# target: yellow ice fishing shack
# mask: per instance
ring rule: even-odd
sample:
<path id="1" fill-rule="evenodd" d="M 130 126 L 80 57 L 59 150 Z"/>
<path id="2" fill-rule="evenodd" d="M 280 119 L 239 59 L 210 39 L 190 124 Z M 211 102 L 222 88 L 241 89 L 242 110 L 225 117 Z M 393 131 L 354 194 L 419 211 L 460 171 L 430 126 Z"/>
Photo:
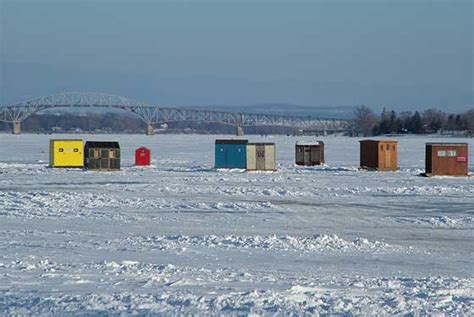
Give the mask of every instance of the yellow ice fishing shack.
<path id="1" fill-rule="evenodd" d="M 82 168 L 84 165 L 84 144 L 83 140 L 77 139 L 51 139 L 50 142 L 50 159 L 49 163 L 50 167 L 73 167 Z"/>

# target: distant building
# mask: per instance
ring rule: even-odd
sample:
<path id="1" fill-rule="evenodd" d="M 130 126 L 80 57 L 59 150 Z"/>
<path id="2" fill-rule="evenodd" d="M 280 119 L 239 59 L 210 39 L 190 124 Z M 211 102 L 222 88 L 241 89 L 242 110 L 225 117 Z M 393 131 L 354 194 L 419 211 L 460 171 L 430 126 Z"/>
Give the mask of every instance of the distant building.
<path id="1" fill-rule="evenodd" d="M 49 163 L 50 167 L 75 167 L 82 168 L 84 165 L 84 155 L 83 151 L 84 147 L 84 143 L 83 140 L 77 139 L 50 139 L 49 151 L 50 155 L 49 158 Z"/>
<path id="2" fill-rule="evenodd" d="M 428 176 L 444 175 L 449 176 L 468 176 L 468 143 L 427 143 L 425 148 L 426 152 L 425 163 L 425 175 Z"/>
<path id="3" fill-rule="evenodd" d="M 145 147 L 141 147 L 135 150 L 135 165 L 138 166 L 149 166 L 151 163 L 151 150 Z"/>
<path id="4" fill-rule="evenodd" d="M 324 155 L 324 142 L 320 141 L 310 142 L 306 142 L 298 141 L 295 146 L 295 161 L 297 165 L 309 166 L 320 165 L 325 163 Z"/>
<path id="5" fill-rule="evenodd" d="M 215 168 L 240 169 L 247 169 L 247 148 L 248 140 L 238 140 L 231 139 L 227 140 L 215 140 Z"/>
<path id="6" fill-rule="evenodd" d="M 276 158 L 275 143 L 247 143 L 247 171 L 276 171 Z"/>
<path id="7" fill-rule="evenodd" d="M 89 141 L 85 143 L 84 154 L 84 165 L 86 169 L 93 170 L 101 170 L 105 171 L 120 170 L 120 147 L 118 142 L 100 141 Z"/>
<path id="8" fill-rule="evenodd" d="M 383 171 L 394 171 L 398 169 L 398 142 L 390 140 L 361 140 L 360 143 L 360 167 L 364 169 Z"/>

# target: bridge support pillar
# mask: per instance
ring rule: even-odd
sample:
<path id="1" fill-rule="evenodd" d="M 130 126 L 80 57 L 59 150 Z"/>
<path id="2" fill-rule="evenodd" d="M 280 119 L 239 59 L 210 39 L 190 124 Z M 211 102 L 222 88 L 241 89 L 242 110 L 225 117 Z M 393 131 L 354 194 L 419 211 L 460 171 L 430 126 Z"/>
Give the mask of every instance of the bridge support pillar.
<path id="1" fill-rule="evenodd" d="M 244 130 L 241 126 L 237 125 L 236 128 L 236 136 L 244 136 Z"/>
<path id="2" fill-rule="evenodd" d="M 19 121 L 17 121 L 12 123 L 12 134 L 18 135 L 21 134 L 21 122 Z"/>
<path id="3" fill-rule="evenodd" d="M 149 123 L 147 123 L 146 131 L 146 135 L 154 135 L 154 128 L 153 124 Z"/>

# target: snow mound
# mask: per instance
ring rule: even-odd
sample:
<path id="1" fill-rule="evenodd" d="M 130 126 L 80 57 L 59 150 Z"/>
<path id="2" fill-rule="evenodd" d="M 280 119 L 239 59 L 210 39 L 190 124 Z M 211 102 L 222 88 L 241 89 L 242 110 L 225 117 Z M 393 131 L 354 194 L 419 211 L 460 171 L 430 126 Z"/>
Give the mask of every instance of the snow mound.
<path id="1" fill-rule="evenodd" d="M 411 249 L 397 246 L 393 246 L 379 241 L 370 241 L 367 239 L 359 237 L 351 241 L 346 240 L 334 235 L 318 234 L 310 237 L 282 236 L 270 235 L 272 236 L 248 236 L 230 235 L 218 236 L 214 235 L 196 236 L 177 235 L 171 236 L 144 236 L 140 237 L 134 236 L 129 237 L 119 244 L 127 248 L 134 250 L 150 249 L 169 250 L 181 250 L 184 248 L 197 247 L 231 249 L 245 249 L 301 252 L 305 253 L 310 252 L 332 251 L 339 252 L 380 252 L 407 251 Z"/>
<path id="2" fill-rule="evenodd" d="M 328 187 L 326 191 L 338 193 L 341 195 L 347 194 L 354 195 L 368 194 L 375 195 L 385 195 L 390 196 L 394 195 L 409 196 L 441 196 L 450 194 L 453 195 L 465 195 L 474 193 L 474 186 L 465 186 L 461 185 L 455 186 L 404 186 L 401 184 L 396 186 L 374 187 L 365 186 L 345 187 Z"/>
<path id="3" fill-rule="evenodd" d="M 48 172 L 47 164 L 42 163 L 6 163 L 0 162 L 0 174 L 14 174 L 19 173 L 32 174 L 43 173 Z"/>
<path id="4" fill-rule="evenodd" d="M 219 289 L 202 293 L 181 288 L 182 283 L 166 283 L 155 292 L 126 292 L 108 293 L 104 292 L 94 293 L 59 295 L 55 293 L 48 295 L 37 293 L 23 294 L 7 291 L 0 292 L 0 310 L 7 315 L 16 314 L 49 314 L 53 315 L 82 313 L 97 315 L 108 314 L 146 315 L 153 314 L 180 315 L 263 315 L 378 315 L 446 315 L 467 316 L 472 314 L 474 298 L 473 279 L 464 279 L 433 277 L 416 279 L 408 278 L 379 278 L 346 280 L 334 277 L 328 281 L 316 281 L 305 284 L 296 284 L 280 290 L 265 290 L 255 289 L 247 291 L 234 290 L 227 293 Z M 161 269 L 162 274 L 177 274 L 173 266 Z M 77 279 L 76 284 L 87 284 L 92 281 Z"/>
<path id="5" fill-rule="evenodd" d="M 397 222 L 403 223 L 407 223 L 425 227 L 438 228 L 444 228 L 461 229 L 474 228 L 474 217 L 459 217 L 439 216 L 434 217 L 420 217 L 422 218 L 416 217 L 413 218 L 409 217 L 403 217 L 397 218 Z"/>
<path id="6" fill-rule="evenodd" d="M 76 217 L 98 219 L 109 218 L 129 221 L 151 216 L 147 214 L 141 214 L 140 211 L 148 211 L 154 213 L 159 213 L 162 211 L 175 212 L 252 212 L 278 210 L 278 207 L 269 202 L 224 202 L 214 201 L 198 202 L 185 200 L 175 201 L 159 197 L 126 197 L 119 195 L 85 192 L 48 192 L 44 191 L 14 192 L 0 192 L 0 215 L 12 217 L 39 218 L 49 218 Z"/>

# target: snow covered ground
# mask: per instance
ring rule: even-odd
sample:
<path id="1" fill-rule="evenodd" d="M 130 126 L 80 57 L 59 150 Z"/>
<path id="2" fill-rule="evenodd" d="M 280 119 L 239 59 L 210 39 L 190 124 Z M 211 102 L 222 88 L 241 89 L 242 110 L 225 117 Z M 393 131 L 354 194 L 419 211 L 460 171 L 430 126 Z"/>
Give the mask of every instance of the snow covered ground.
<path id="1" fill-rule="evenodd" d="M 294 143 L 301 138 L 283 136 L 263 138 L 276 143 L 279 171 L 275 173 L 248 173 L 214 170 L 214 139 L 223 136 L 173 135 L 89 135 L 79 136 L 13 135 L 0 134 L 0 314 L 70 314 L 129 313 L 208 314 L 246 315 L 251 314 L 296 314 L 382 315 L 387 314 L 474 315 L 474 178 L 425 178 L 417 175 L 424 170 L 424 143 L 433 140 L 427 137 L 400 137 L 399 162 L 401 171 L 384 173 L 358 171 L 358 138 L 325 137 L 327 167 L 303 168 L 293 166 Z M 48 168 L 48 140 L 53 137 L 81 137 L 87 140 L 119 140 L 122 148 L 122 171 L 106 173 Z M 133 167 L 133 150 L 142 145 L 152 148 L 153 166 L 148 168 Z M 471 149 L 470 162 L 474 162 L 474 139 L 444 140 L 468 142 Z M 249 136 L 253 142 L 261 137 Z"/>

